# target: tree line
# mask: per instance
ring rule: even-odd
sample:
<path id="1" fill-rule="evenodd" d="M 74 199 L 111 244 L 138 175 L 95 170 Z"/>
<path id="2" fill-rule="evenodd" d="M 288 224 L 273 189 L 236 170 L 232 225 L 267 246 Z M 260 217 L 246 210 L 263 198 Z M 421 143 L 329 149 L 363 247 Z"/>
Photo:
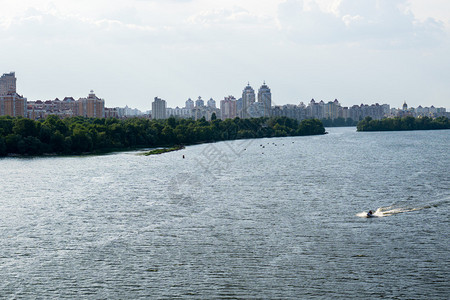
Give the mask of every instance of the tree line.
<path id="1" fill-rule="evenodd" d="M 164 120 L 152 120 L 140 118 L 134 118 L 122 120 L 111 118 L 93 118 L 75 117 L 62 119 L 53 115 L 38 121 L 20 117 L 15 118 L 7 116 L 0 117 L 0 157 L 10 154 L 31 155 L 54 154 L 74 154 L 91 153 L 145 147 L 154 147 L 182 145 L 238 139 L 325 134 L 325 129 L 321 121 L 314 119 L 299 121 L 285 117 L 244 119 L 239 118 L 223 120 L 216 119 L 214 114 L 212 121 L 207 121 L 203 118 L 198 120 L 169 118 Z"/>
<path id="2" fill-rule="evenodd" d="M 361 121 L 357 125 L 357 131 L 392 131 L 415 130 L 425 130 L 446 129 L 450 129 L 450 120 L 446 117 L 441 117 L 435 118 L 423 117 L 415 118 L 411 116 L 407 116 L 405 117 L 386 118 L 379 120 L 374 120 L 370 117 L 367 117 Z"/>

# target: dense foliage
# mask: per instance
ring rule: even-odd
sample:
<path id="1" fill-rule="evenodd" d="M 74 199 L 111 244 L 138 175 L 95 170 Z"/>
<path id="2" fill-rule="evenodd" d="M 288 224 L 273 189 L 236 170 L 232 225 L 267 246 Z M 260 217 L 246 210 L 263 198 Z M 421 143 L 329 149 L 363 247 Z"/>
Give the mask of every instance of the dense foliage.
<path id="1" fill-rule="evenodd" d="M 221 120 L 217 119 L 208 122 L 203 118 L 199 120 L 169 118 L 165 120 L 152 120 L 137 118 L 122 120 L 111 118 L 106 119 L 77 117 L 60 119 L 56 116 L 49 116 L 44 120 L 36 121 L 25 118 L 0 117 L 0 155 L 14 154 L 29 155 L 39 155 L 47 153 L 66 154 L 76 154 L 142 147 L 149 147 L 170 146 L 182 144 L 190 144 L 248 138 L 256 138 L 280 136 L 291 136 L 324 134 L 325 130 L 322 123 L 318 120 L 312 119 L 300 122 L 296 120 L 283 117 L 276 118 L 234 119 Z"/>
<path id="2" fill-rule="evenodd" d="M 433 119 L 428 117 L 424 117 L 416 118 L 410 116 L 391 118 L 385 118 L 381 120 L 374 120 L 368 116 L 357 124 L 357 131 L 391 131 L 414 130 L 423 130 L 446 129 L 450 129 L 450 122 L 448 118 L 444 117 L 440 117 Z"/>

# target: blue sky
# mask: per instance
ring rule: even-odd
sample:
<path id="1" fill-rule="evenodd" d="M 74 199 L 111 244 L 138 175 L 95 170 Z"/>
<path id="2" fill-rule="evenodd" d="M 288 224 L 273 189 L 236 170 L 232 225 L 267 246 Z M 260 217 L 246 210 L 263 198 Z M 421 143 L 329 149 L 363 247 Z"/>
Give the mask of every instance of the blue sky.
<path id="1" fill-rule="evenodd" d="M 13 1 L 0 0 L 0 73 L 15 71 L 18 79 L 18 91 L 30 100 L 62 98 L 66 96 L 85 97 L 92 88 L 111 107 L 126 105 L 144 110 L 150 109 L 152 99 L 157 96 L 167 100 L 170 107 L 183 106 L 187 98 L 214 98 L 217 102 L 229 95 L 239 98 L 248 81 L 256 91 L 265 79 L 272 91 L 274 104 L 309 102 L 311 98 L 327 101 L 337 99 L 345 106 L 364 103 L 386 103 L 399 108 L 405 100 L 410 106 L 434 106 L 450 108 L 450 1 L 444 0 L 230 0 L 22 0 Z"/>

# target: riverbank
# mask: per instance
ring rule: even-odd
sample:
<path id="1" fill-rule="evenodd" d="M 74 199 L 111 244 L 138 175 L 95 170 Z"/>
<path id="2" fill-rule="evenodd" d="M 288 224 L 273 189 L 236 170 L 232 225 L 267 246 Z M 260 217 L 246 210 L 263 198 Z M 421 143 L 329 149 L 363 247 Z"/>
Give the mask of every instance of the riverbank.
<path id="1" fill-rule="evenodd" d="M 166 148 L 161 148 L 152 150 L 144 153 L 140 153 L 139 155 L 149 156 L 152 155 L 158 155 L 164 153 L 176 151 L 186 148 L 183 146 L 174 146 L 176 147 Z"/>
<path id="2" fill-rule="evenodd" d="M 450 129 L 450 120 L 445 117 L 432 118 L 426 117 L 415 118 L 410 116 L 399 118 L 400 117 L 392 118 L 386 118 L 379 120 L 374 120 L 368 116 L 357 124 L 357 131 L 399 131 L 422 130 L 433 130 Z"/>
<path id="3" fill-rule="evenodd" d="M 36 121 L 24 118 L 0 117 L 0 156 L 18 155 L 23 156 L 103 154 L 105 153 L 140 148 L 150 148 L 175 147 L 175 145 L 189 145 L 231 140 L 276 137 L 318 135 L 325 134 L 325 129 L 321 121 L 314 119 L 300 121 L 283 117 L 243 119 L 238 118 L 232 119 L 207 121 L 203 118 L 198 120 L 169 118 L 164 120 L 134 119 L 121 120 L 112 118 L 106 119 L 83 118 L 79 117 L 60 119 L 55 116 L 49 116 L 44 120 Z"/>

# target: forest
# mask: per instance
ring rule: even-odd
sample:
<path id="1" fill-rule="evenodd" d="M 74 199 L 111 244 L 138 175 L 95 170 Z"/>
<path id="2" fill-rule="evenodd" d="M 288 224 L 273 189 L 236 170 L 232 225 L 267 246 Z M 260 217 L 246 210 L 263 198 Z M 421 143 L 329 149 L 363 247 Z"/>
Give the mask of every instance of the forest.
<path id="1" fill-rule="evenodd" d="M 7 116 L 0 117 L 0 157 L 13 154 L 19 155 L 68 154 L 80 154 L 97 153 L 131 149 L 195 144 L 228 140 L 270 137 L 314 135 L 325 134 L 325 129 L 321 121 L 314 119 L 299 121 L 285 117 L 242 119 L 238 118 L 222 120 L 216 119 L 214 114 L 212 121 L 207 121 L 203 118 L 198 120 L 169 118 L 164 120 L 152 120 L 141 118 L 133 118 L 121 120 L 113 118 L 90 118 L 76 117 L 61 119 L 53 115 L 38 121 L 20 117 L 15 118 Z"/>
<path id="2" fill-rule="evenodd" d="M 374 120 L 370 117 L 367 117 L 361 121 L 357 125 L 357 131 L 393 131 L 416 130 L 425 130 L 446 129 L 450 129 L 450 120 L 446 117 L 431 118 L 429 117 L 421 117 L 415 118 L 411 116 L 407 116 L 405 117 L 386 118 L 379 120 Z"/>

